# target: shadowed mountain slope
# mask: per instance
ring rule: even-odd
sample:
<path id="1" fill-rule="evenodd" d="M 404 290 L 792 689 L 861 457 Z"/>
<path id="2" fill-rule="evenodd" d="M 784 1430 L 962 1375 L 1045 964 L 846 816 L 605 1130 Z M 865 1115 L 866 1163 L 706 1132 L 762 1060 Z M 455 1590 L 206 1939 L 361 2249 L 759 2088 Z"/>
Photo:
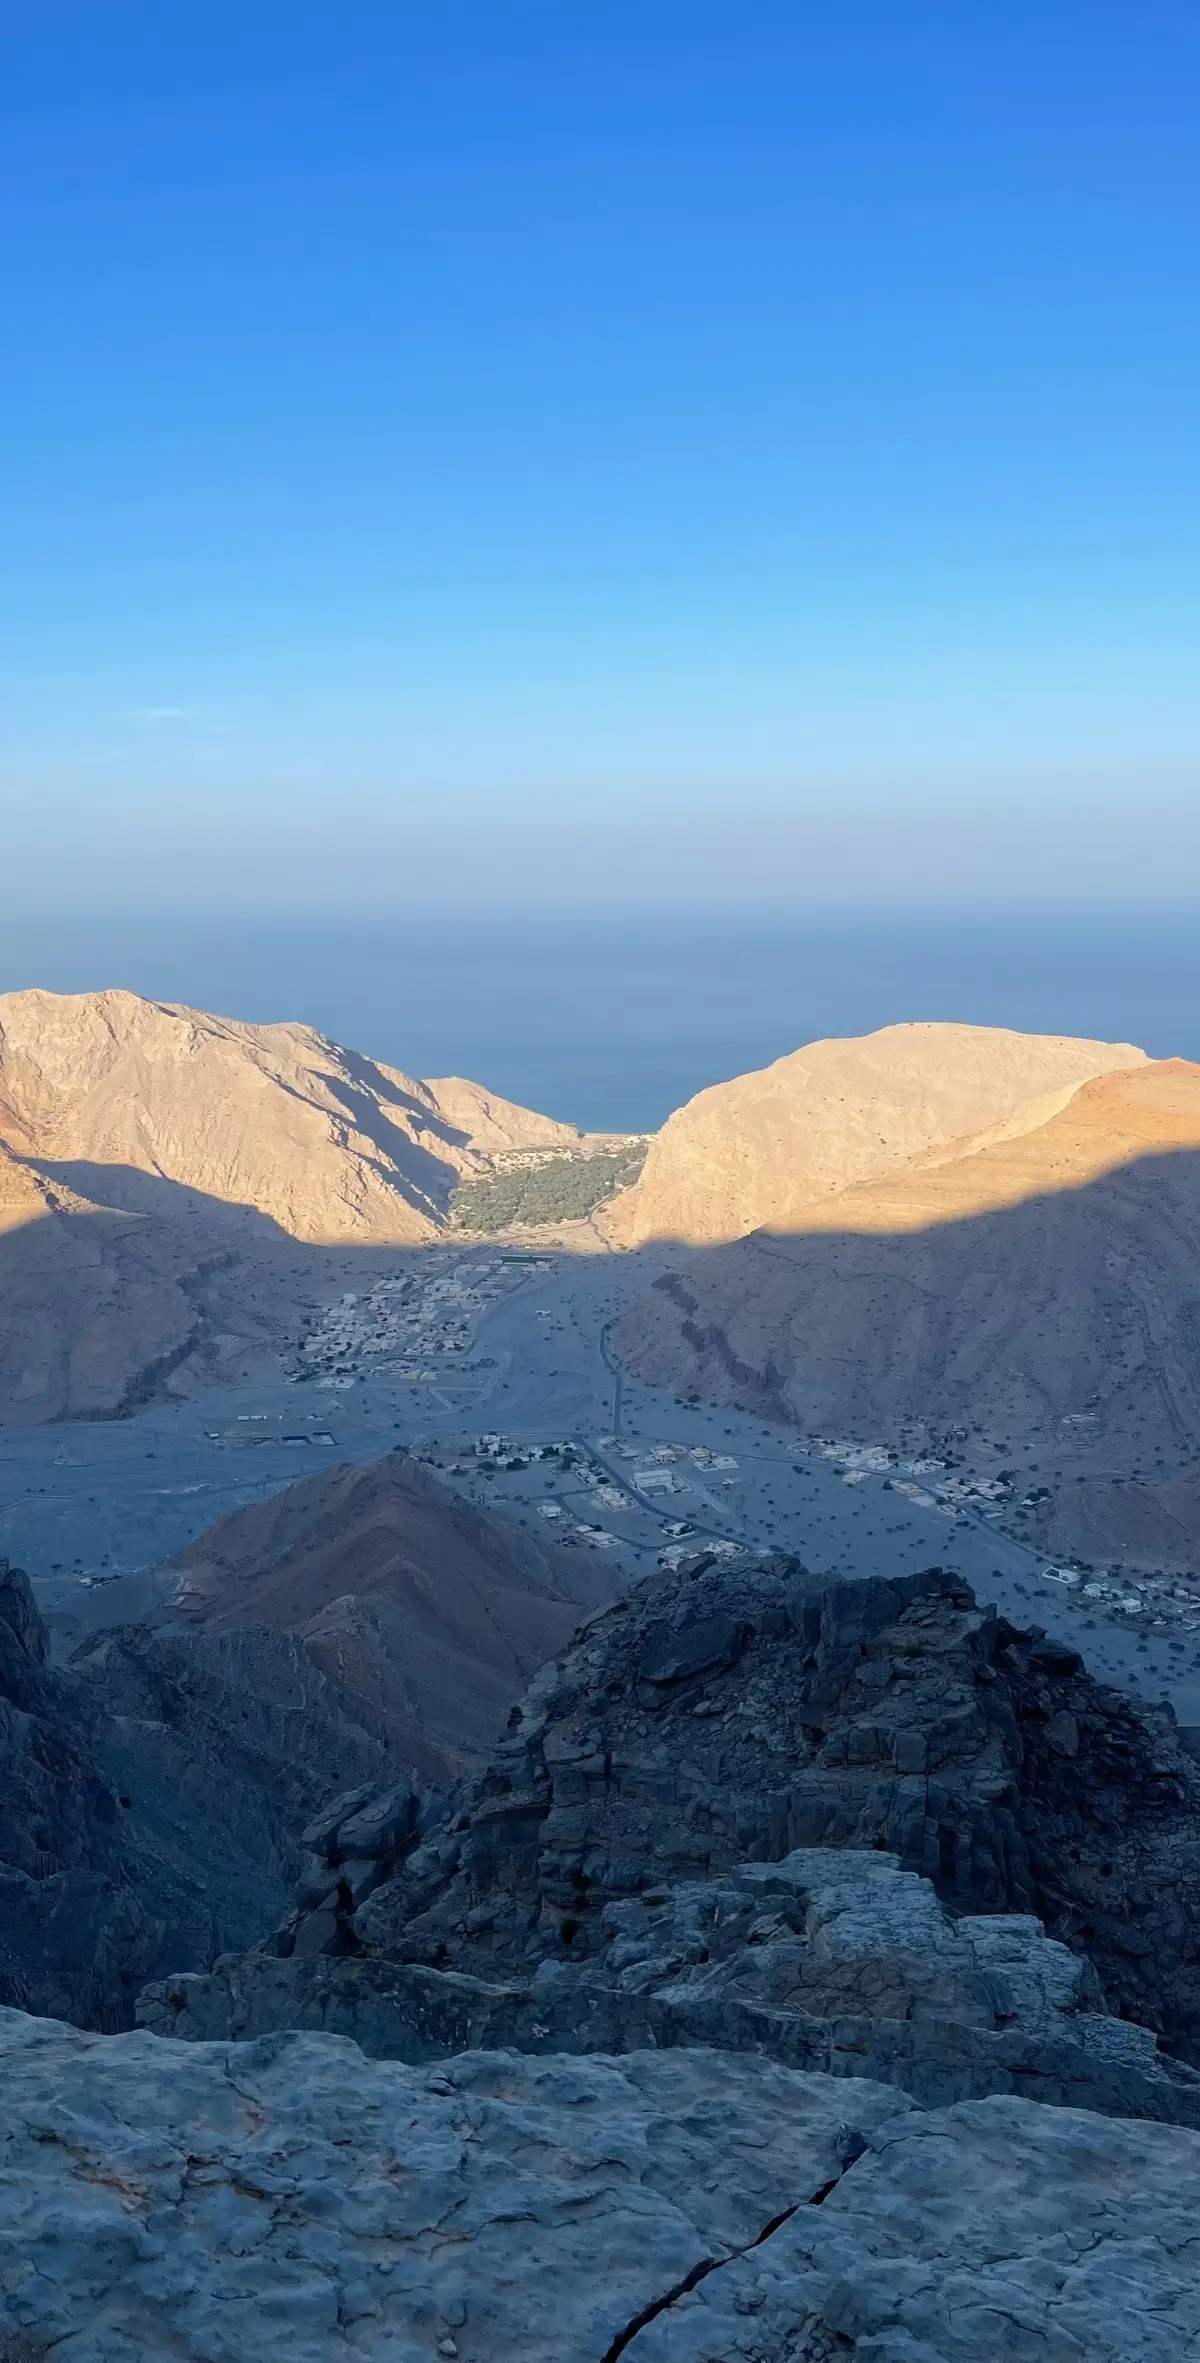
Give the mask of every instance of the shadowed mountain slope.
<path id="1" fill-rule="evenodd" d="M 1106 1453 L 1121 1470 L 1168 1446 L 1175 1458 L 1200 1451 L 1200 1067 L 1170 1060 L 1089 1082 L 1040 1129 L 943 1163 L 910 1170 L 813 1205 L 786 1233 L 769 1232 L 689 1258 L 660 1280 L 613 1330 L 613 1349 L 639 1376 L 766 1409 L 816 1432 L 887 1438 L 916 1421 L 938 1430 L 970 1420 L 991 1436 L 1066 1441 L 1062 1422 L 1087 1414 L 1088 1450 L 1102 1468 Z"/>
<path id="2" fill-rule="evenodd" d="M 164 1371 L 195 1331 L 195 1285 L 220 1252 L 162 1220 L 94 1206 L 60 1180 L 50 1180 L 9 1153 L 0 1141 L 0 1418 L 18 1422 L 120 1409 L 141 1380 Z"/>
<path id="3" fill-rule="evenodd" d="M 627 1246 L 654 1238 L 677 1238 L 698 1244 L 739 1237 L 765 1225 L 789 1229 L 813 1203 L 999 1128 L 1036 1129 L 1082 1084 L 1098 1075 L 1145 1063 L 1145 1052 L 1129 1046 L 950 1024 L 894 1025 L 862 1038 L 813 1042 L 771 1066 L 702 1092 L 671 1116 L 650 1147 L 640 1179 L 601 1219 L 610 1237 Z"/>
<path id="4" fill-rule="evenodd" d="M 282 1908 L 295 1873 L 297 1825 L 335 1784 L 387 1779 L 395 1767 L 386 1747 L 347 1715 L 341 1696 L 293 1638 L 261 1632 L 228 1636 L 155 1636 L 136 1626 L 100 1635 L 65 1670 L 49 1666 L 46 1635 L 25 1578 L 0 1559 L 0 2003 L 109 2029 L 131 2021 L 133 1995 L 147 1975 L 209 1965 L 223 1950 L 252 1941 L 271 1909 Z"/>

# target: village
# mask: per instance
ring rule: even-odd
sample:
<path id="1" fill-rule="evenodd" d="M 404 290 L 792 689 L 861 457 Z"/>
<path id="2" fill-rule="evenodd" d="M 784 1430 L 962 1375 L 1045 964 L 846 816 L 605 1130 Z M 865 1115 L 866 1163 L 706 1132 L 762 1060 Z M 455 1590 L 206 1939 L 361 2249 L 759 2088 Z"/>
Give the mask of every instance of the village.
<path id="1" fill-rule="evenodd" d="M 943 1519 L 962 1542 L 970 1531 L 1029 1548 L 1020 1515 L 1034 1511 L 1042 1489 L 1024 1490 L 1012 1470 L 986 1476 L 967 1466 L 965 1433 L 955 1430 L 910 1453 L 884 1442 L 811 1435 L 786 1439 L 787 1456 L 725 1452 L 696 1441 L 589 1431 L 584 1419 L 573 1434 L 555 1438 L 551 1383 L 541 1420 L 510 1435 L 495 1429 L 474 1434 L 454 1423 L 488 1402 L 507 1358 L 482 1349 L 494 1315 L 521 1293 L 521 1328 L 540 1327 L 546 1347 L 570 1353 L 566 1308 L 528 1298 L 528 1287 L 554 1271 L 554 1259 L 531 1249 L 429 1250 L 375 1282 L 309 1314 L 287 1373 L 289 1384 L 342 1395 L 377 1380 L 406 1391 L 415 1411 L 424 1402 L 428 1427 L 415 1448 L 473 1502 L 530 1523 L 560 1547 L 601 1552 L 629 1577 L 656 1566 L 674 1566 L 701 1552 L 716 1558 L 807 1544 L 805 1469 L 824 1470 L 848 1489 L 897 1496 L 897 1509 Z M 1176 1652 L 1200 1632 L 1200 1583 L 1185 1575 L 1034 1562 L 1037 1589 L 1074 1619 L 1100 1618 L 1126 1633 L 1150 1632 Z M 545 1375 L 555 1379 L 557 1355 Z"/>
<path id="2" fill-rule="evenodd" d="M 738 1557 L 750 1544 L 738 1534 L 738 1506 L 732 1497 L 739 1465 L 735 1455 L 655 1443 L 640 1449 L 607 1433 L 592 1439 L 516 1440 L 498 1431 L 488 1431 L 458 1445 L 432 1442 L 419 1447 L 421 1457 L 480 1506 L 538 1517 L 549 1540 L 560 1546 L 616 1553 L 632 1573 L 650 1563 L 669 1568 L 702 1550 L 709 1558 Z"/>
<path id="3" fill-rule="evenodd" d="M 162 1561 L 202 1526 L 291 1477 L 405 1448 L 476 1509 L 522 1524 L 550 1553 L 591 1554 L 615 1590 L 671 1568 L 784 1550 L 817 1575 L 860 1577 L 951 1564 L 973 1584 L 978 1598 L 1019 1624 L 1036 1623 L 1083 1648 L 1101 1676 L 1173 1697 L 1187 1721 L 1200 1721 L 1200 1586 L 1186 1573 L 1097 1565 L 1037 1542 L 1047 1490 L 997 1438 L 979 1459 L 971 1432 L 922 1428 L 889 1440 L 793 1430 L 742 1407 L 694 1404 L 625 1373 L 607 1347 L 610 1328 L 644 1270 L 629 1259 L 484 1243 L 390 1256 L 365 1286 L 349 1260 L 326 1297 L 301 1305 L 282 1369 L 151 1411 L 139 1424 L 105 1433 L 108 1459 L 123 1442 L 128 1460 L 117 1508 L 101 1515 L 91 1429 L 13 1436 L 9 1449 L 10 1488 L 0 1544 L 49 1584 L 91 1592 Z"/>
<path id="4" fill-rule="evenodd" d="M 986 1478 L 970 1472 L 948 1476 L 946 1459 L 934 1456 L 904 1458 L 885 1445 L 812 1438 L 804 1449 L 839 1469 L 844 1483 L 856 1485 L 873 1476 L 915 1505 L 957 1520 L 969 1515 L 986 1520 L 998 1532 L 1012 1533 L 1011 1512 L 1033 1509 L 1037 1495 L 1019 1492 L 1010 1478 Z M 1053 1597 L 1085 1614 L 1099 1613 L 1128 1628 L 1142 1626 L 1159 1634 L 1200 1634 L 1200 1580 L 1171 1571 L 1139 1571 L 1135 1577 L 1116 1564 L 1103 1571 L 1083 1564 L 1049 1564 L 1039 1567 L 1039 1581 L 1055 1588 Z"/>
<path id="5" fill-rule="evenodd" d="M 372 1377 L 386 1376 L 429 1386 L 455 1374 L 446 1370 L 446 1359 L 467 1356 L 475 1326 L 485 1311 L 532 1277 L 551 1268 L 547 1259 L 514 1250 L 466 1259 L 459 1254 L 428 1251 L 403 1270 L 384 1277 L 366 1292 L 347 1291 L 338 1301 L 306 1319 L 288 1375 L 292 1384 L 311 1383 L 326 1391 L 349 1391 L 368 1368 Z"/>

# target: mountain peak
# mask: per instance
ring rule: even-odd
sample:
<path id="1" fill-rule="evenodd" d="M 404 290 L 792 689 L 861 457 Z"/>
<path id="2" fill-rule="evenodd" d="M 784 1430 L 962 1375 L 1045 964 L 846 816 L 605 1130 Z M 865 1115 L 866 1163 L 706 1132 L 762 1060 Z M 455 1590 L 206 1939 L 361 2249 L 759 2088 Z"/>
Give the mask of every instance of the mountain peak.
<path id="1" fill-rule="evenodd" d="M 1062 1106 L 1081 1085 L 1101 1075 L 1148 1063 L 1137 1046 L 934 1021 L 917 1021 L 886 1027 L 863 1037 L 820 1039 L 756 1071 L 704 1090 L 671 1116 L 651 1146 L 640 1180 L 609 1211 L 606 1228 L 624 1246 L 659 1238 L 677 1238 L 698 1244 L 737 1238 L 765 1225 L 787 1228 L 792 1217 L 821 1199 L 903 1168 L 945 1144 L 969 1138 L 1001 1124 L 1018 1130 L 1045 1122 L 1050 1099 Z"/>
<path id="2" fill-rule="evenodd" d="M 524 1109 L 461 1079 L 434 1086 L 341 1046 L 302 1023 L 252 1024 L 112 989 L 71 996 L 33 989 L 0 997 L 0 1137 L 18 1154 L 60 1175 L 86 1196 L 135 1211 L 210 1213 L 266 1216 L 290 1237 L 315 1242 L 415 1242 L 437 1234 L 456 1184 L 488 1170 L 494 1151 L 574 1144 L 577 1129 Z"/>

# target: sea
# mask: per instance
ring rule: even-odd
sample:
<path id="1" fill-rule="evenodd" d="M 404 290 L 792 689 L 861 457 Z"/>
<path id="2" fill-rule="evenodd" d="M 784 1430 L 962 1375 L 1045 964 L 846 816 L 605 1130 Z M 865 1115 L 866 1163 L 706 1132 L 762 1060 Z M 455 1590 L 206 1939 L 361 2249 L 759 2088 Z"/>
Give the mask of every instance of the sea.
<path id="1" fill-rule="evenodd" d="M 941 1019 L 1137 1042 L 1153 1055 L 1200 1059 L 1200 911 L 1037 909 L 742 912 L 707 910 L 622 913 L 405 913 L 334 917 L 13 914 L 0 920 L 0 991 L 36 984 L 67 993 L 112 986 L 257 1022 L 301 1019 L 343 1044 L 419 1076 L 466 1075 L 513 1099 L 593 1131 L 650 1132 L 696 1091 L 772 1061 L 819 1036 L 857 1034 L 904 1019 Z"/>

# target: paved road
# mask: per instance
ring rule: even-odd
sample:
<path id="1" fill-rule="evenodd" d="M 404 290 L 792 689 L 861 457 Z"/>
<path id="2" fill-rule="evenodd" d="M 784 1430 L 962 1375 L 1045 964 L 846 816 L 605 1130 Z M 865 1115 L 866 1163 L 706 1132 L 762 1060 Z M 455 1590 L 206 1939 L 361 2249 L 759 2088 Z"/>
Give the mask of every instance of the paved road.
<path id="1" fill-rule="evenodd" d="M 623 1385 L 624 1375 L 619 1364 L 613 1361 L 609 1348 L 609 1322 L 603 1322 L 599 1332 L 599 1350 L 605 1367 L 612 1379 L 613 1385 L 612 1412 L 612 1433 L 620 1439 L 622 1433 L 623 1407 Z"/>

